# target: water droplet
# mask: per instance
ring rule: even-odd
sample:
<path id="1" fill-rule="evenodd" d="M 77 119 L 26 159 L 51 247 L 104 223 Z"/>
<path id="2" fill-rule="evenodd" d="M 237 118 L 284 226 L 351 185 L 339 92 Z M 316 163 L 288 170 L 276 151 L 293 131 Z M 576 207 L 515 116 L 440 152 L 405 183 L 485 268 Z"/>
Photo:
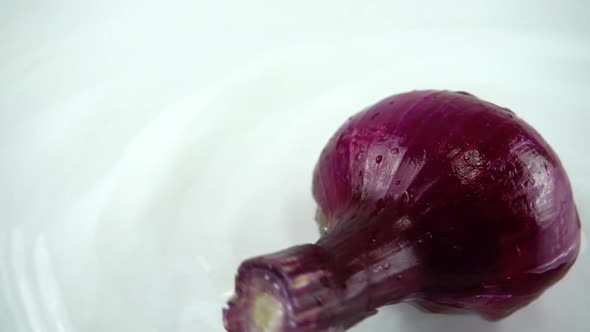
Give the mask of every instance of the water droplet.
<path id="1" fill-rule="evenodd" d="M 391 153 L 395 155 L 399 153 L 399 149 L 400 148 L 396 147 L 392 149 L 391 148 Z"/>
<path id="2" fill-rule="evenodd" d="M 356 154 L 355 158 L 358 162 L 361 158 L 362 156 L 362 153 L 359 152 L 359 153 Z"/>
<path id="3" fill-rule="evenodd" d="M 511 278 L 512 277 L 508 276 L 507 275 L 506 280 L 511 280 Z"/>
<path id="4" fill-rule="evenodd" d="M 535 202 L 532 201 L 528 203 L 528 207 L 530 210 L 534 210 L 535 208 Z"/>
<path id="5" fill-rule="evenodd" d="M 320 297 L 314 296 L 314 299 L 317 305 L 322 305 L 323 303 L 323 301 Z"/>
<path id="6" fill-rule="evenodd" d="M 413 195 L 412 193 L 408 191 L 404 191 L 401 198 L 403 203 L 406 204 L 410 204 L 413 197 Z"/>
<path id="7" fill-rule="evenodd" d="M 273 283 L 273 287 L 277 290 L 281 289 L 280 288 L 279 284 L 277 283 Z"/>
<path id="8" fill-rule="evenodd" d="M 421 238 L 420 237 L 417 241 L 419 244 L 423 243 L 424 240 Z"/>
<path id="9" fill-rule="evenodd" d="M 402 280 L 403 279 L 403 275 L 402 274 L 398 274 L 397 276 L 396 274 L 396 278 L 399 280 Z"/>
<path id="10" fill-rule="evenodd" d="M 382 155 L 378 155 L 375 160 L 377 164 L 381 163 L 383 159 L 383 156 Z"/>
<path id="11" fill-rule="evenodd" d="M 396 185 L 398 185 L 402 182 L 400 180 L 396 180 L 394 183 Z"/>
<path id="12" fill-rule="evenodd" d="M 377 239 L 376 238 L 372 238 L 371 241 L 372 243 L 376 243 L 377 241 Z"/>
<path id="13" fill-rule="evenodd" d="M 383 266 L 383 269 L 387 270 L 392 266 L 388 263 L 385 263 Z"/>

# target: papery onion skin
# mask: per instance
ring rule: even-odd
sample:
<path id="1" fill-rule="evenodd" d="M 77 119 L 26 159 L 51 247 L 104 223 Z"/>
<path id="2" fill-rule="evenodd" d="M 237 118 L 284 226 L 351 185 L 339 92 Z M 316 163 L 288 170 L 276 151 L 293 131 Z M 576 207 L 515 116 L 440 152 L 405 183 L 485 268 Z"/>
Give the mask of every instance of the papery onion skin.
<path id="1" fill-rule="evenodd" d="M 271 255 L 257 257 L 242 263 L 236 281 L 236 300 L 231 301 L 224 314 L 227 330 L 234 332 L 250 331 L 243 313 L 248 308 L 247 299 L 251 282 L 245 282 L 244 277 L 256 272 L 266 275 L 281 293 L 276 296 L 289 309 L 279 330 L 266 332 L 304 331 L 338 331 L 346 329 L 373 313 L 381 306 L 402 301 L 412 302 L 432 311 L 462 310 L 476 312 L 491 320 L 503 318 L 540 296 L 544 290 L 562 278 L 575 261 L 580 246 L 580 225 L 568 178 L 556 154 L 535 130 L 509 110 L 484 101 L 468 93 L 427 90 L 396 95 L 383 100 L 350 118 L 332 137 L 322 152 L 313 175 L 313 194 L 318 204 L 325 231 L 316 244 L 297 247 Z"/>

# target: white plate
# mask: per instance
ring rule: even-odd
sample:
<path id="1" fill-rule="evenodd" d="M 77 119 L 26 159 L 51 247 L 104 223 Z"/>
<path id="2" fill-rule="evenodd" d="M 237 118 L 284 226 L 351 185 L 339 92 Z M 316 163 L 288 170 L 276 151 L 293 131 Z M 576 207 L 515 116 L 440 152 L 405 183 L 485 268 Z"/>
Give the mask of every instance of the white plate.
<path id="1" fill-rule="evenodd" d="M 586 40 L 590 28 L 582 2 L 567 1 L 558 8 L 540 6 L 538 1 L 438 4 L 382 2 L 371 5 L 362 2 L 298 1 L 286 6 L 258 1 L 174 3 L 128 1 L 121 3 L 26 5 L 0 4 L 0 284 L 0 330 L 12 332 L 167 332 L 222 331 L 221 308 L 232 289 L 235 269 L 244 258 L 317 239 L 309 180 L 317 157 L 326 140 L 349 115 L 387 95 L 417 88 L 461 89 L 510 108 L 534 125 L 558 152 L 570 176 L 583 223 L 590 219 L 590 162 L 586 144 L 590 114 L 586 100 L 590 83 L 590 46 Z M 567 277 L 533 304 L 497 324 L 474 317 L 426 314 L 404 305 L 386 308 L 351 331 L 394 331 L 415 332 L 586 331 L 590 266 L 584 237 L 583 253 Z"/>

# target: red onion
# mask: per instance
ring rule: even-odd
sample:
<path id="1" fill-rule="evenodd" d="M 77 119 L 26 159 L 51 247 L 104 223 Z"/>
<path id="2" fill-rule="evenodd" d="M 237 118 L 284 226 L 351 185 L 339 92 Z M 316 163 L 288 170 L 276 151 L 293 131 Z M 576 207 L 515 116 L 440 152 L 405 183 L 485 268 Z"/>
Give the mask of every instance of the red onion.
<path id="1" fill-rule="evenodd" d="M 535 130 L 509 110 L 481 100 L 465 92 L 433 91 L 414 91 L 385 99 L 350 118 L 334 135 L 322 152 L 313 176 L 313 193 L 318 205 L 318 216 L 323 232 L 317 243 L 293 247 L 277 253 L 253 258 L 241 264 L 236 279 L 235 295 L 224 310 L 224 323 L 227 330 L 233 332 L 343 331 L 376 312 L 378 307 L 403 301 L 415 303 L 431 311 L 457 310 L 475 312 L 489 319 L 500 319 L 531 302 L 564 276 L 576 259 L 580 242 L 580 225 L 568 178 L 556 154 Z"/>

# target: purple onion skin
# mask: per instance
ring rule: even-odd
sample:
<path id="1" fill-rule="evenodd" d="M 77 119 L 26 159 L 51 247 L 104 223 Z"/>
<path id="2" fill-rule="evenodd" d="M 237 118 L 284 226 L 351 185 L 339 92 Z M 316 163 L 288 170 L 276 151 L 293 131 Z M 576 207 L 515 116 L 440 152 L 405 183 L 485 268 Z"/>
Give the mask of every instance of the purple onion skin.
<path id="1" fill-rule="evenodd" d="M 575 261 L 580 246 L 580 225 L 568 178 L 556 154 L 535 130 L 509 110 L 484 101 L 468 93 L 430 90 L 410 92 L 389 97 L 353 116 L 336 132 L 322 152 L 313 176 L 313 194 L 325 221 L 324 231 L 317 243 L 300 246 L 245 261 L 240 267 L 236 279 L 236 294 L 224 311 L 225 328 L 231 332 L 259 331 L 272 332 L 343 331 L 376 312 L 378 307 L 403 301 L 413 303 L 431 311 L 461 311 L 474 312 L 493 320 L 505 317 L 539 297 L 545 290 L 563 277 Z M 282 311 L 279 327 L 265 329 L 252 324 L 252 299 L 261 292 L 272 295 Z"/>

